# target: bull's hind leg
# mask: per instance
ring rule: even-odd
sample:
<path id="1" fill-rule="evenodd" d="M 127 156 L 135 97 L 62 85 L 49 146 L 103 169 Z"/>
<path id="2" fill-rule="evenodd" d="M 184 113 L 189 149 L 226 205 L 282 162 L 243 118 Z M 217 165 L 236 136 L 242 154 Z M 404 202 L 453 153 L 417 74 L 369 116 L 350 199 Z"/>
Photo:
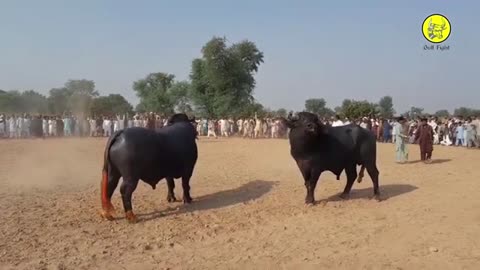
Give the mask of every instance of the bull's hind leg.
<path id="1" fill-rule="evenodd" d="M 176 200 L 176 198 L 174 192 L 175 185 L 174 178 L 168 177 L 166 178 L 168 190 L 167 201 L 170 202 L 175 202 Z"/>
<path id="2" fill-rule="evenodd" d="M 183 177 L 182 178 L 183 198 L 183 202 L 186 204 L 190 204 L 192 201 L 192 199 L 190 195 L 190 187 L 189 183 L 191 176 L 191 174 Z"/>
<path id="3" fill-rule="evenodd" d="M 375 199 L 379 201 L 381 200 L 380 196 L 379 185 L 379 172 L 375 164 L 367 166 L 366 166 L 368 174 L 369 174 L 372 180 L 373 184 L 374 195 Z"/>
<path id="4" fill-rule="evenodd" d="M 135 223 L 136 221 L 136 217 L 134 213 L 133 214 L 132 204 L 132 200 L 131 202 L 133 192 L 134 192 L 138 184 L 139 179 L 137 178 L 125 178 L 125 176 L 121 185 L 120 190 L 122 197 L 123 204 L 126 216 L 126 219 L 131 223 Z"/>
<path id="5" fill-rule="evenodd" d="M 345 169 L 345 170 L 347 177 L 347 182 L 343 192 L 340 196 L 343 199 L 348 199 L 349 195 L 350 192 L 354 182 L 357 177 L 357 174 L 355 165 L 353 166 Z"/>
<path id="6" fill-rule="evenodd" d="M 102 211 L 101 215 L 105 218 L 109 220 L 113 220 L 114 207 L 111 202 L 112 196 L 118 184 L 120 178 L 120 174 L 117 170 L 113 169 L 109 166 L 108 172 L 103 171 L 102 180 L 101 192 L 102 200 Z"/>

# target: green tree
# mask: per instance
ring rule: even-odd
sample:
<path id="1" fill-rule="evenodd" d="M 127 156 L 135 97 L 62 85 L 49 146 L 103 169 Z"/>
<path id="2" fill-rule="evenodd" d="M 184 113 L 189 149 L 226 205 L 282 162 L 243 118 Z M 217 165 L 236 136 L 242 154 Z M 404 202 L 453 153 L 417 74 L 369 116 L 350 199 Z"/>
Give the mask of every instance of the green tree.
<path id="1" fill-rule="evenodd" d="M 367 117 L 373 115 L 377 115 L 378 113 L 377 105 L 373 103 L 371 103 L 365 100 L 363 101 L 358 101 L 346 99 L 342 104 L 342 115 L 350 119 L 358 119 L 362 117 Z"/>
<path id="2" fill-rule="evenodd" d="M 334 108 L 334 113 L 339 115 L 342 114 L 343 109 L 342 106 L 338 106 Z"/>
<path id="3" fill-rule="evenodd" d="M 63 87 L 50 89 L 48 100 L 49 112 L 56 114 L 61 114 L 69 112 L 82 116 L 90 113 L 93 99 L 99 95 L 98 91 L 95 88 L 95 83 L 91 80 L 82 79 L 80 80 L 68 80 Z"/>
<path id="4" fill-rule="evenodd" d="M 277 110 L 274 114 L 275 117 L 285 117 L 283 118 L 287 117 L 287 110 L 283 108 L 281 108 Z"/>
<path id="5" fill-rule="evenodd" d="M 68 105 L 69 99 L 71 95 L 69 91 L 64 87 L 62 88 L 54 88 L 50 90 L 49 95 L 47 99 L 48 100 L 49 112 L 55 114 L 62 114 L 68 110 Z"/>
<path id="6" fill-rule="evenodd" d="M 175 82 L 168 90 L 168 94 L 170 97 L 170 101 L 173 106 L 175 112 L 180 113 L 193 114 L 192 103 L 190 99 L 191 88 L 191 84 L 186 81 L 181 81 L 179 82 Z"/>
<path id="7" fill-rule="evenodd" d="M 456 108 L 454 111 L 454 115 L 457 116 L 461 116 L 465 118 L 470 117 L 475 117 L 480 115 L 480 110 L 476 109 L 469 108 L 465 107 L 459 107 L 461 108 Z"/>
<path id="8" fill-rule="evenodd" d="M 18 91 L 2 91 L 0 94 L 0 112 L 9 113 L 19 113 L 21 109 L 21 93 Z"/>
<path id="9" fill-rule="evenodd" d="M 148 75 L 143 79 L 141 79 L 133 83 L 133 88 L 140 100 L 138 107 L 141 110 L 158 112 L 168 114 L 174 113 L 174 104 L 170 96 L 168 91 L 173 85 L 175 76 L 171 74 L 164 73 L 158 72 L 160 73 L 152 73 Z"/>
<path id="10" fill-rule="evenodd" d="M 425 115 L 424 110 L 423 108 L 417 107 L 412 106 L 410 110 L 403 115 L 405 115 L 412 119 L 413 119 L 424 116 Z"/>
<path id="11" fill-rule="evenodd" d="M 0 92 L 0 111 L 8 113 L 27 113 L 34 114 L 39 113 L 44 114 L 48 112 L 48 102 L 46 97 L 33 90 L 23 91 L 25 92 L 15 91 L 4 91 Z"/>
<path id="12" fill-rule="evenodd" d="M 254 102 L 249 104 L 244 107 L 242 112 L 240 113 L 241 117 L 254 117 L 256 114 L 258 118 L 266 117 L 268 113 L 268 110 L 261 104 L 257 102 Z"/>
<path id="13" fill-rule="evenodd" d="M 450 116 L 450 115 L 449 111 L 445 109 L 441 110 L 439 110 L 433 114 L 437 117 L 439 117 L 446 118 Z"/>
<path id="14" fill-rule="evenodd" d="M 378 103 L 380 117 L 381 116 L 385 118 L 392 118 L 395 113 L 395 111 L 393 107 L 393 100 L 391 96 L 383 96 Z"/>
<path id="15" fill-rule="evenodd" d="M 305 101 L 305 109 L 308 113 L 309 112 L 316 114 L 320 114 L 320 115 L 324 113 L 326 109 L 326 101 L 322 98 L 310 98 Z"/>
<path id="16" fill-rule="evenodd" d="M 93 99 L 99 95 L 98 91 L 95 90 L 95 83 L 91 80 L 82 79 L 80 80 L 68 80 L 65 84 L 65 88 L 68 95 L 68 100 L 67 107 L 68 111 L 80 116 L 89 114 L 92 104 Z"/>
<path id="17" fill-rule="evenodd" d="M 91 114 L 96 115 L 115 115 L 119 114 L 121 115 L 127 113 L 130 115 L 133 115 L 133 107 L 122 95 L 118 94 L 111 94 L 107 96 L 101 96 L 97 98 L 93 99 L 91 111 Z"/>
<path id="18" fill-rule="evenodd" d="M 213 37 L 202 49 L 202 58 L 193 59 L 190 77 L 192 82 L 192 98 L 196 106 L 202 114 L 211 117 L 223 117 L 231 115 L 243 114 L 252 108 L 250 105 L 254 104 L 253 91 L 255 84 L 254 74 L 258 71 L 258 67 L 263 61 L 263 53 L 259 51 L 254 43 L 246 40 L 228 47 L 225 38 Z"/>
<path id="19" fill-rule="evenodd" d="M 39 93 L 32 90 L 28 90 L 30 91 L 24 91 L 21 95 L 21 104 L 20 108 L 21 112 L 29 113 L 32 114 L 36 113 L 45 114 L 49 112 L 48 103 L 48 98 L 43 95 L 39 94 Z"/>

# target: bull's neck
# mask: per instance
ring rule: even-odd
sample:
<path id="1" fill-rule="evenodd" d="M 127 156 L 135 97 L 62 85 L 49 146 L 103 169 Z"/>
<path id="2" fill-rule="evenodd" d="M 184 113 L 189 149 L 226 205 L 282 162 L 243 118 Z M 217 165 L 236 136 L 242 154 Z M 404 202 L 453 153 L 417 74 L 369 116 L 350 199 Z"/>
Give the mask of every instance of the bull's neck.
<path id="1" fill-rule="evenodd" d="M 310 153 L 314 153 L 317 148 L 319 147 L 320 143 L 320 142 L 319 138 L 312 136 L 304 136 L 300 137 L 296 137 L 290 138 L 290 142 L 291 150 L 292 154 L 297 155 L 309 155 Z"/>

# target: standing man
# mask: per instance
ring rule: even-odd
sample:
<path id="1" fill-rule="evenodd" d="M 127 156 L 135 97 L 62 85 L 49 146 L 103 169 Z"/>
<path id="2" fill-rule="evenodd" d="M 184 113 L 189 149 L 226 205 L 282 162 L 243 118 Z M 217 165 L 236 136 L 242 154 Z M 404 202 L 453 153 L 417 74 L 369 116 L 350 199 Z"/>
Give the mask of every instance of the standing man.
<path id="1" fill-rule="evenodd" d="M 103 121 L 103 126 L 104 134 L 102 134 L 106 137 L 110 137 L 112 134 L 112 122 L 109 117 L 105 117 Z"/>
<path id="2" fill-rule="evenodd" d="M 17 133 L 16 137 L 18 138 L 22 138 L 24 134 L 24 119 L 22 115 L 20 115 L 16 120 L 16 129 Z"/>
<path id="3" fill-rule="evenodd" d="M 406 144 L 408 137 L 405 133 L 405 125 L 406 119 L 402 116 L 400 116 L 397 121 L 394 125 L 393 129 L 396 137 L 395 139 L 396 151 L 396 162 L 399 163 L 403 164 L 407 162 L 408 160 L 408 150 Z"/>
<path id="4" fill-rule="evenodd" d="M 12 115 L 9 119 L 9 131 L 10 135 L 9 137 L 13 139 L 13 138 L 17 138 L 17 121 L 15 115 Z"/>
<path id="5" fill-rule="evenodd" d="M 207 138 L 210 138 L 210 135 L 214 136 L 216 140 L 218 138 L 215 131 L 215 126 L 214 121 L 210 120 L 207 119 L 207 130 L 208 128 Z"/>
<path id="6" fill-rule="evenodd" d="M 3 114 L 0 114 L 0 138 L 3 138 L 5 135 L 6 123 L 6 119 L 5 119 Z"/>
<path id="7" fill-rule="evenodd" d="M 480 147 L 480 115 L 479 115 L 475 118 L 477 119 L 473 121 L 473 124 L 475 128 L 475 133 L 474 131 L 475 136 L 476 146 L 479 147 Z"/>
<path id="8" fill-rule="evenodd" d="M 147 117 L 146 120 L 146 128 L 151 130 L 155 130 L 155 117 L 153 113 L 154 112 L 150 112 L 150 114 L 145 117 Z"/>
<path id="9" fill-rule="evenodd" d="M 455 132 L 456 134 L 456 146 L 463 146 L 464 142 L 464 127 L 462 122 L 459 122 Z"/>
<path id="10" fill-rule="evenodd" d="M 333 120 L 332 127 L 343 126 L 344 124 L 341 120 L 339 115 L 335 115 L 334 122 Z"/>
<path id="11" fill-rule="evenodd" d="M 421 123 L 416 133 L 415 138 L 418 142 L 420 147 L 421 159 L 423 161 L 426 163 L 431 163 L 431 159 L 433 150 L 433 131 L 432 126 L 428 125 L 427 118 L 422 118 Z"/>
<path id="12" fill-rule="evenodd" d="M 391 132 L 390 134 L 391 126 L 388 120 L 386 118 L 383 123 L 383 142 L 385 143 L 389 143 L 390 141 Z"/>
<path id="13" fill-rule="evenodd" d="M 471 118 L 468 118 L 466 124 L 465 132 L 466 136 L 466 144 L 467 148 L 471 148 L 475 147 L 476 131 L 475 126 L 473 123 Z"/>

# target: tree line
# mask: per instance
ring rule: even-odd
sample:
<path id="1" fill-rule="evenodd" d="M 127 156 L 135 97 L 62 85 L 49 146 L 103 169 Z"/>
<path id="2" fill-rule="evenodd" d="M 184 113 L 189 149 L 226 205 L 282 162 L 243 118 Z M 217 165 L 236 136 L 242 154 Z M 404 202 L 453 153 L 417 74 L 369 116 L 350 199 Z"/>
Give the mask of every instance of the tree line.
<path id="1" fill-rule="evenodd" d="M 345 99 L 340 106 L 336 107 L 333 109 L 327 107 L 325 99 L 321 98 L 313 98 L 305 100 L 305 111 L 315 113 L 326 117 L 339 116 L 343 118 L 356 119 L 363 117 L 381 117 L 389 119 L 395 116 L 396 114 L 393 103 L 393 98 L 390 96 L 384 96 L 376 103 L 370 102 L 366 100 L 360 100 Z M 413 106 L 407 111 L 400 114 L 403 116 L 409 118 L 413 118 L 427 116 L 435 116 L 441 118 L 446 118 L 454 116 L 471 117 L 480 116 L 480 110 L 464 107 L 456 108 L 452 114 L 446 109 L 439 110 L 434 113 L 428 113 L 422 108 Z"/>
<path id="2" fill-rule="evenodd" d="M 99 96 L 98 90 L 95 90 L 95 85 L 94 81 L 82 79 L 82 80 L 68 80 L 63 87 L 50 89 L 48 97 L 33 90 L 23 91 L 6 91 L 0 90 L 0 113 L 17 114 L 24 113 L 33 114 L 54 115 L 73 114 L 81 116 L 98 115 L 113 115 L 133 112 L 133 108 L 123 96 L 118 94 L 111 94 L 107 96 Z"/>
<path id="3" fill-rule="evenodd" d="M 138 112 L 154 112 L 167 115 L 177 112 L 182 112 L 199 117 L 219 118 L 224 117 L 251 117 L 255 115 L 262 117 L 268 116 L 273 117 L 286 116 L 288 112 L 283 108 L 272 110 L 263 106 L 253 96 L 256 83 L 255 75 L 263 61 L 264 55 L 253 42 L 246 40 L 228 45 L 225 37 L 214 37 L 201 48 L 201 57 L 192 60 L 189 80 L 180 81 L 175 79 L 175 75 L 163 72 L 151 73 L 133 83 L 132 88 L 140 100 L 134 111 L 133 107 L 121 94 L 111 94 L 107 96 L 100 96 L 93 81 L 84 79 L 78 80 L 69 80 L 61 87 L 51 89 L 47 97 L 33 90 L 23 91 L 0 91 L 0 112 L 7 113 L 35 113 L 60 115 L 66 113 L 70 113 L 78 115 L 111 115 Z M 364 116 L 380 116 L 389 118 L 395 115 L 392 96 L 385 96 L 375 103 L 364 100 L 345 99 L 340 106 L 331 109 L 326 106 L 326 101 L 322 98 L 311 98 L 306 100 L 304 110 L 328 117 L 338 115 L 352 119 L 357 119 Z M 455 110 L 452 114 L 466 116 L 480 115 L 480 110 L 461 107 Z M 404 116 L 412 117 L 426 115 L 422 108 L 412 107 Z M 440 110 L 432 114 L 441 117 L 447 117 L 451 115 L 448 110 Z"/>

